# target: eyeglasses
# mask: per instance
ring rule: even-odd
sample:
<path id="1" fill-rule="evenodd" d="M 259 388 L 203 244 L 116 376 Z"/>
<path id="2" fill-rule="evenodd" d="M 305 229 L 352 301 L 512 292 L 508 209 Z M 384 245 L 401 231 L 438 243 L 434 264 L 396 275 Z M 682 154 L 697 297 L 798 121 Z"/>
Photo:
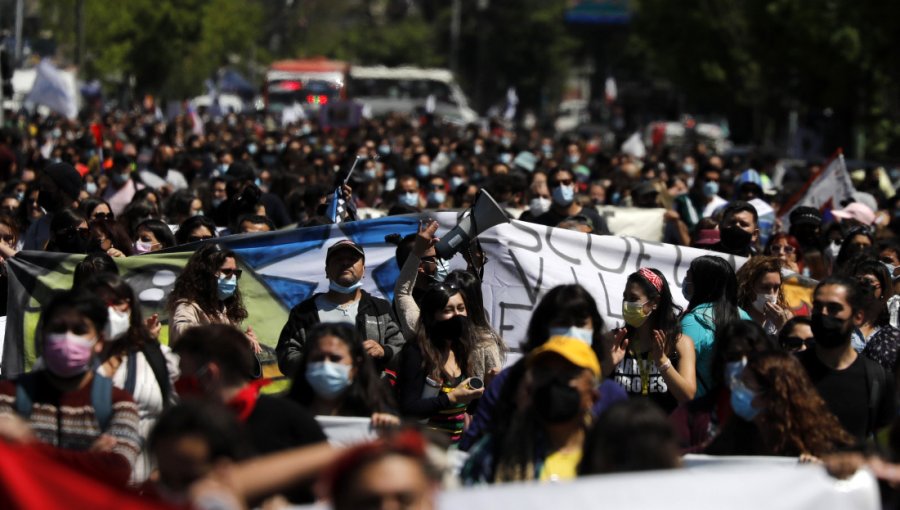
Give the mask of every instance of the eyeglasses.
<path id="1" fill-rule="evenodd" d="M 810 342 L 814 342 L 814 338 L 811 337 L 806 339 L 795 336 L 791 336 L 785 338 L 782 343 L 783 347 L 787 350 L 792 351 L 801 349 L 805 346 Z"/>
<path id="2" fill-rule="evenodd" d="M 106 213 L 101 213 L 95 213 L 92 215 L 92 219 L 95 220 L 114 220 L 114 215 L 112 212 Z"/>
<path id="3" fill-rule="evenodd" d="M 90 230 L 87 228 L 82 228 L 70 227 L 59 231 L 59 236 L 78 236 L 83 239 L 88 239 L 90 236 Z"/>
<path id="4" fill-rule="evenodd" d="M 784 253 L 789 254 L 794 253 L 795 249 L 789 245 L 775 245 L 770 248 L 771 253 L 776 254 Z"/>
<path id="5" fill-rule="evenodd" d="M 234 269 L 228 268 L 226 269 L 220 269 L 218 274 L 230 278 L 233 274 L 239 280 L 242 274 L 242 269 Z"/>
<path id="6" fill-rule="evenodd" d="M 189 242 L 196 242 L 203 241 L 214 238 L 214 236 L 189 236 L 188 239 Z"/>

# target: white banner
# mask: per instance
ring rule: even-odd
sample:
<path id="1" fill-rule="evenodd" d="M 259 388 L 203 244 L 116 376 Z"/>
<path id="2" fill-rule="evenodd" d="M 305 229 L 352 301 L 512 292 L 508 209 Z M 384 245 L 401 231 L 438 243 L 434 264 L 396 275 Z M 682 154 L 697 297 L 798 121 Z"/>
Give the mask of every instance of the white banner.
<path id="1" fill-rule="evenodd" d="M 665 209 L 659 208 L 652 208 L 620 207 L 608 205 L 597 206 L 597 210 L 606 220 L 610 230 L 613 234 L 634 237 L 654 242 L 661 242 L 663 238 L 664 218 Z"/>
<path id="2" fill-rule="evenodd" d="M 799 206 L 811 206 L 822 212 L 827 210 L 840 208 L 842 201 L 850 199 L 855 190 L 845 164 L 843 154 L 839 153 L 817 176 L 812 177 L 803 190 L 798 193 L 783 211 L 781 219 L 785 229 L 789 228 L 789 212 Z"/>
<path id="3" fill-rule="evenodd" d="M 337 447 L 347 447 L 377 439 L 378 435 L 371 425 L 371 419 L 363 417 L 323 416 L 315 416 L 316 420 L 322 428 L 331 445 Z"/>

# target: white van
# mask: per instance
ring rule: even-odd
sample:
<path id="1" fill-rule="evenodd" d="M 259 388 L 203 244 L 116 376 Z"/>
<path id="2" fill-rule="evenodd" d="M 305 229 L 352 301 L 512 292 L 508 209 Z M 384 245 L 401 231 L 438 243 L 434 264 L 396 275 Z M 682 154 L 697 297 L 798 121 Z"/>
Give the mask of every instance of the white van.
<path id="1" fill-rule="evenodd" d="M 348 96 L 355 101 L 363 104 L 366 112 L 373 116 L 377 116 L 392 113 L 412 114 L 418 110 L 424 110 L 428 108 L 429 97 L 433 97 L 433 111 L 436 116 L 448 121 L 466 124 L 478 121 L 478 114 L 469 107 L 467 99 L 449 70 L 406 67 L 363 66 L 350 66 L 348 89 Z"/>

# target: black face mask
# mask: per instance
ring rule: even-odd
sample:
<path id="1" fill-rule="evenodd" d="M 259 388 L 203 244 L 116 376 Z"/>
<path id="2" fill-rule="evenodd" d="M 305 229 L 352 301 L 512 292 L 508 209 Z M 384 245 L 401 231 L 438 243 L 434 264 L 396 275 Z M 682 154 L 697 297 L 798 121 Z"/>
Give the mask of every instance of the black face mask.
<path id="1" fill-rule="evenodd" d="M 577 390 L 570 385 L 567 381 L 554 378 L 535 388 L 532 395 L 533 408 L 540 420 L 548 424 L 555 424 L 568 422 L 576 418 L 581 410 L 581 398 Z"/>
<path id="2" fill-rule="evenodd" d="M 466 316 L 457 315 L 452 318 L 435 322 L 432 326 L 431 331 L 430 338 L 439 343 L 450 342 L 458 340 L 462 337 L 465 332 L 466 324 Z"/>
<path id="3" fill-rule="evenodd" d="M 820 312 L 812 313 L 811 320 L 811 328 L 817 345 L 820 345 L 825 348 L 833 348 L 849 342 L 849 330 L 846 329 L 846 321 L 830 316 L 825 316 Z"/>
<path id="4" fill-rule="evenodd" d="M 720 231 L 722 245 L 731 252 L 735 254 L 746 251 L 751 243 L 752 238 L 752 234 L 736 226 L 731 226 Z"/>

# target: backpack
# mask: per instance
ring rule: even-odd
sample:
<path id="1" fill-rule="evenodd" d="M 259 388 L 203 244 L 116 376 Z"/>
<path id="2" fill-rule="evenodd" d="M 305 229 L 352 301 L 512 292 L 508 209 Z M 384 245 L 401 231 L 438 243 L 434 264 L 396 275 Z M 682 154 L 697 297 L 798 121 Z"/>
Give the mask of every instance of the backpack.
<path id="1" fill-rule="evenodd" d="M 91 402 L 102 433 L 109 427 L 112 416 L 112 393 L 113 385 L 111 379 L 95 373 L 91 383 Z M 33 406 L 33 397 L 36 387 L 36 379 L 33 372 L 19 377 L 16 382 L 16 389 L 15 408 L 18 415 L 27 420 L 30 418 Z"/>
<path id="2" fill-rule="evenodd" d="M 161 391 L 164 409 L 169 406 L 169 399 L 172 389 L 166 360 L 159 343 L 155 342 L 146 342 L 141 350 L 154 374 Z M 128 356 L 127 361 L 127 374 L 124 388 L 129 394 L 134 395 L 136 383 L 137 357 L 133 354 Z"/>

